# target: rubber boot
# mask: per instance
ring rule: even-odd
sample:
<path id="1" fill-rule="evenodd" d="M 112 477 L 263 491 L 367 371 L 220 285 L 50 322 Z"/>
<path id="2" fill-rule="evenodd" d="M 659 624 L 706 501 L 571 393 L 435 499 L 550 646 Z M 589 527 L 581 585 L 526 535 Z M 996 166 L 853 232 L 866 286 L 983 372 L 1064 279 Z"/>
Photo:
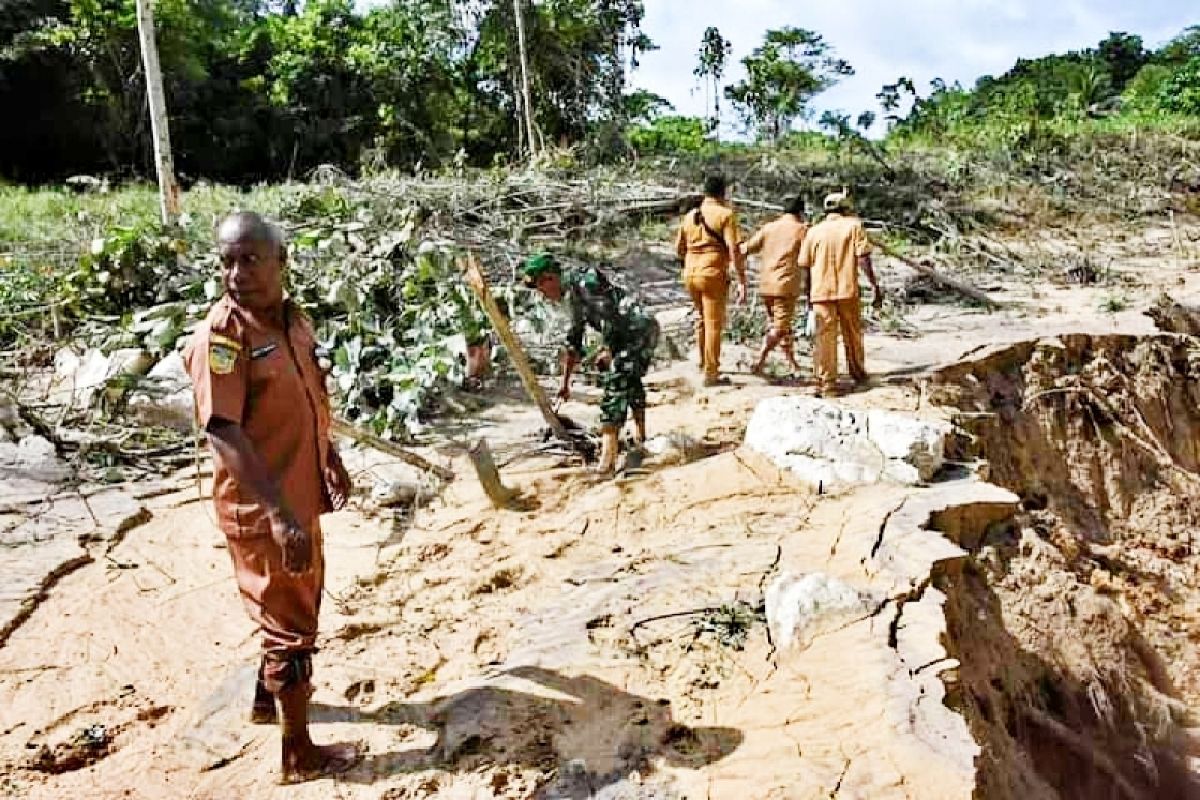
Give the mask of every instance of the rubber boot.
<path id="1" fill-rule="evenodd" d="M 601 451 L 598 463 L 595 470 L 598 474 L 604 475 L 611 474 L 615 468 L 618 446 L 618 430 L 616 426 L 604 426 L 601 431 L 602 435 Z"/>

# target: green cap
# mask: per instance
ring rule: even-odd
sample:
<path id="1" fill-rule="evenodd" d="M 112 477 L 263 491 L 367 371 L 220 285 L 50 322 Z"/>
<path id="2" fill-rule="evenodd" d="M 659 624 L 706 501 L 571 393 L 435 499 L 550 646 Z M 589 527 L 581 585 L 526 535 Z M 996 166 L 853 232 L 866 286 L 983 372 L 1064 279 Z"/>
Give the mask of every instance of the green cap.
<path id="1" fill-rule="evenodd" d="M 530 257 L 526 260 L 522 269 L 523 282 L 528 286 L 533 286 L 545 273 L 561 274 L 561 268 L 554 256 L 548 253 L 541 253 Z"/>

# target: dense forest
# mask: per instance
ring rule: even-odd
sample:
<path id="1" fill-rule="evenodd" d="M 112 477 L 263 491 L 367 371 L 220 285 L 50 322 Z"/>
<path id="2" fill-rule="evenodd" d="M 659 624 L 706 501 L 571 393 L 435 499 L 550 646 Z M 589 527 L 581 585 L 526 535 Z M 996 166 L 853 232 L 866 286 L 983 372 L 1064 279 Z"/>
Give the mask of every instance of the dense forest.
<path id="1" fill-rule="evenodd" d="M 716 141 L 717 122 L 731 111 L 754 139 L 783 146 L 858 140 L 884 115 L 890 139 L 1018 147 L 1051 137 L 1056 124 L 1120 119 L 1195 133 L 1200 113 L 1200 26 L 1190 28 L 1158 49 L 1149 49 L 1139 36 L 1116 32 L 1092 48 L 1020 62 L 1002 76 L 981 78 L 972 88 L 935 82 L 926 88 L 903 76 L 880 90 L 879 107 L 813 117 L 812 99 L 854 70 L 818 32 L 790 27 L 772 30 L 743 62 L 745 77 L 726 85 L 731 46 L 715 27 L 698 44 L 693 76 L 711 102 L 708 118 L 677 117 L 663 98 L 629 88 L 629 72 L 654 44 L 641 29 L 642 0 L 402 0 L 363 9 L 350 0 L 160 0 L 156 5 L 158 38 L 178 169 L 184 179 L 240 183 L 302 175 L 318 164 L 332 163 L 352 172 L 384 168 L 487 166 L 521 157 L 530 148 L 522 135 L 515 9 L 520 9 L 530 46 L 527 58 L 537 147 L 574 147 L 590 162 L 664 153 L 702 153 L 733 145 Z M 133 0 L 5 0 L 0 6 L 0 102 L 16 119 L 0 129 L 0 177 L 30 184 L 83 173 L 124 177 L 152 175 L 150 135 Z"/>

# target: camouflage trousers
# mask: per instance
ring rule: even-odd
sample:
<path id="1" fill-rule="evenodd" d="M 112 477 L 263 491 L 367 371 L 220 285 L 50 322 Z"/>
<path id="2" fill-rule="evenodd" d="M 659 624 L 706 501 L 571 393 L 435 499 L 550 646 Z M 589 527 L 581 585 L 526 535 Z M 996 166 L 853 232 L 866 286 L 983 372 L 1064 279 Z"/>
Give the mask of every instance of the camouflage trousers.
<path id="1" fill-rule="evenodd" d="M 609 371 L 602 376 L 601 383 L 604 393 L 601 403 L 601 423 L 605 426 L 619 427 L 623 425 L 630 409 L 636 411 L 646 408 L 646 394 L 642 380 L 650 365 L 658 342 L 659 326 L 653 318 L 645 318 L 608 344 L 612 357 L 612 364 Z"/>

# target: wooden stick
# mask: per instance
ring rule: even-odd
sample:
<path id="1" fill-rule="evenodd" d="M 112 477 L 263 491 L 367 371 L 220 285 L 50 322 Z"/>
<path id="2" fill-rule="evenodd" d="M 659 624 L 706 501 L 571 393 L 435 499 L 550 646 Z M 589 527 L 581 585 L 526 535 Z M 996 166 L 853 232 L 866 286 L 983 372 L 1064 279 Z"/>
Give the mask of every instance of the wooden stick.
<path id="1" fill-rule="evenodd" d="M 564 425 L 552 408 L 519 341 L 510 328 L 507 318 L 500 310 L 491 292 L 485 276 L 475 255 L 472 253 L 458 260 L 465 279 L 475 292 L 507 351 L 527 393 L 537 406 L 547 424 L 557 437 L 567 442 L 572 441 Z"/>
<path id="2" fill-rule="evenodd" d="M 447 468 L 434 464 L 421 456 L 395 444 L 366 432 L 346 421 L 334 418 L 331 423 L 331 431 L 386 454 L 417 468 L 431 473 L 446 481 L 454 479 L 454 472 Z"/>
<path id="3" fill-rule="evenodd" d="M 486 439 L 481 438 L 469 448 L 468 454 L 474 466 L 481 484 L 485 492 L 496 508 L 508 508 L 518 493 L 503 484 L 490 449 Z"/>
<path id="4" fill-rule="evenodd" d="M 902 255 L 887 245 L 872 239 L 873 243 L 885 254 L 902 262 L 920 274 L 929 278 L 936 283 L 966 296 L 979 302 L 992 309 L 998 309 L 1003 305 L 980 290 L 944 275 L 933 268 Z"/>

